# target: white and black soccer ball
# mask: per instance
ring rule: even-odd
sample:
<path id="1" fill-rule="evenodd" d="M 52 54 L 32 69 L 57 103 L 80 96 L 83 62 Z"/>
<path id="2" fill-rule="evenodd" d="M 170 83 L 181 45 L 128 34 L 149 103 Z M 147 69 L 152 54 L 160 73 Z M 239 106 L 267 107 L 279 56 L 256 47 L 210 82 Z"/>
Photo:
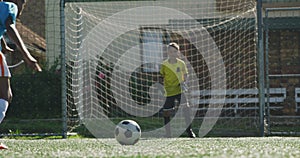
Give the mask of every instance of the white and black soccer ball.
<path id="1" fill-rule="evenodd" d="M 137 143 L 141 136 L 141 129 L 140 127 L 135 121 L 131 120 L 124 120 L 120 122 L 116 125 L 115 132 L 114 132 L 116 140 L 122 145 L 133 145 Z"/>

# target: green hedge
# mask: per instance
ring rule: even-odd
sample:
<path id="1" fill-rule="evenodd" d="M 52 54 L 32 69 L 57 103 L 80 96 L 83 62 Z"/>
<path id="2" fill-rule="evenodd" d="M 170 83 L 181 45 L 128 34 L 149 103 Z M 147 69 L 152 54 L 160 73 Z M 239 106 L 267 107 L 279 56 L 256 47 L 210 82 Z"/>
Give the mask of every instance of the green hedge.
<path id="1" fill-rule="evenodd" d="M 11 79 L 11 83 L 13 94 L 13 100 L 8 109 L 6 119 L 40 119 L 57 118 L 61 118 L 62 111 L 61 110 L 61 74 L 51 67 L 49 70 L 43 70 L 43 72 L 37 73 L 33 73 L 28 70 L 28 71 L 22 74 L 13 74 Z"/>

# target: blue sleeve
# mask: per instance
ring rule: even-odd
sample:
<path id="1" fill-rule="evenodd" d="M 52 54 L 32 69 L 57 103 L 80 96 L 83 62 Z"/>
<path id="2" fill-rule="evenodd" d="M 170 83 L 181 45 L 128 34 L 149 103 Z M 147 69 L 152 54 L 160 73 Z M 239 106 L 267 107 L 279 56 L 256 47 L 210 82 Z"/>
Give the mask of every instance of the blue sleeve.
<path id="1" fill-rule="evenodd" d="M 5 27 L 5 23 L 7 19 L 10 16 L 11 17 L 14 24 L 16 23 L 16 21 L 18 10 L 17 6 L 13 3 L 7 2 L 2 2 L 0 6 L 1 11 L 0 12 L 1 12 L 1 16 L 0 20 L 2 26 Z"/>
<path id="2" fill-rule="evenodd" d="M 14 24 L 16 23 L 16 19 L 18 11 L 18 10 L 17 6 L 13 3 L 9 2 L 0 2 L 0 39 L 4 38 L 3 37 L 3 35 L 6 31 L 6 28 L 5 23 L 8 17 L 11 17 Z M 0 52 L 2 49 L 1 44 L 0 46 Z"/>
<path id="3" fill-rule="evenodd" d="M 16 20 L 18 12 L 18 8 L 14 3 L 10 3 L 9 7 L 8 8 L 8 16 L 10 16 L 11 17 L 14 24 L 16 23 Z"/>

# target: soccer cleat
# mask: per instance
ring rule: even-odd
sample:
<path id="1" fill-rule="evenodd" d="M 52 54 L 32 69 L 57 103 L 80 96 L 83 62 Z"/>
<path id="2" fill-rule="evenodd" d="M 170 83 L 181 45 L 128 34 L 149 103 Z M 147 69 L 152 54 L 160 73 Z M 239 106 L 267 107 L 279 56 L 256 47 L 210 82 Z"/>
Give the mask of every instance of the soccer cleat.
<path id="1" fill-rule="evenodd" d="M 1 143 L 0 145 L 0 149 L 7 149 L 9 148 L 5 145 Z"/>
<path id="2" fill-rule="evenodd" d="M 189 129 L 186 131 L 189 137 L 192 138 L 196 138 L 196 136 L 192 129 Z"/>

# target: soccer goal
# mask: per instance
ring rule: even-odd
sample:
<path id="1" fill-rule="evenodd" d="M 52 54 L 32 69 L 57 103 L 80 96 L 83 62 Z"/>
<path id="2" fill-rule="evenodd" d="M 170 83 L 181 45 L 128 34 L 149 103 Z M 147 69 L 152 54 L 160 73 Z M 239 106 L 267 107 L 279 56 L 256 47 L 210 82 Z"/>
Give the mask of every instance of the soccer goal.
<path id="1" fill-rule="evenodd" d="M 258 135 L 259 129 L 259 96 L 258 85 L 256 0 L 152 0 L 147 1 L 105 0 L 65 0 L 64 7 L 64 16 L 66 80 L 68 124 L 68 130 L 75 129 L 76 125 L 84 124 L 95 137 L 113 136 L 113 130 L 119 121 L 125 119 L 132 119 L 140 124 L 144 136 L 159 137 L 164 135 L 162 108 L 165 100 L 163 84 L 159 82 L 159 72 L 162 62 L 167 59 L 166 46 L 171 42 L 179 43 L 181 55 L 179 56 L 186 64 L 189 72 L 187 81 L 188 91 L 186 95 L 193 112 L 193 127 L 199 136 L 212 135 Z M 178 135 L 184 131 L 184 120 L 182 116 L 180 104 L 171 119 L 172 127 L 178 131 Z"/>

